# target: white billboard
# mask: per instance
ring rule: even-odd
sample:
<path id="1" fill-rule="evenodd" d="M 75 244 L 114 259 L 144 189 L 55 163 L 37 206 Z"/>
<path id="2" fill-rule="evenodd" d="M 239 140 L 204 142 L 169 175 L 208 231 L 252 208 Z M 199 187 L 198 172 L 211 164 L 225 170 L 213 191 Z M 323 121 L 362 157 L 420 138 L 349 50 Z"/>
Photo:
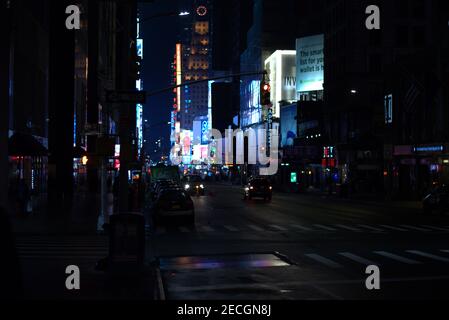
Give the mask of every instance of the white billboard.
<path id="1" fill-rule="evenodd" d="M 273 117 L 278 118 L 280 117 L 280 102 L 283 101 L 290 103 L 296 100 L 296 50 L 276 50 L 270 57 L 265 60 L 265 69 L 267 70 L 271 88 L 271 101 L 273 105 Z"/>
<path id="2" fill-rule="evenodd" d="M 302 92 L 317 91 L 323 90 L 324 74 L 324 34 L 316 35 L 297 39 L 296 43 L 297 59 L 297 74 L 296 76 L 297 80 L 296 84 L 298 93 Z"/>

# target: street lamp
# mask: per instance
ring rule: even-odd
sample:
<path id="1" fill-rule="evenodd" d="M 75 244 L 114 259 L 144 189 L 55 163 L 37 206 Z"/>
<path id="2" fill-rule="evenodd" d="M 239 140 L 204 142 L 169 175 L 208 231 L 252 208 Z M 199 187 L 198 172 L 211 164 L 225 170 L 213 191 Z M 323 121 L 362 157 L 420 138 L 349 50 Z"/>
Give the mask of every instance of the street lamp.
<path id="1" fill-rule="evenodd" d="M 180 11 L 179 16 L 185 16 L 190 15 L 190 12 L 184 11 L 182 12 L 181 13 Z"/>

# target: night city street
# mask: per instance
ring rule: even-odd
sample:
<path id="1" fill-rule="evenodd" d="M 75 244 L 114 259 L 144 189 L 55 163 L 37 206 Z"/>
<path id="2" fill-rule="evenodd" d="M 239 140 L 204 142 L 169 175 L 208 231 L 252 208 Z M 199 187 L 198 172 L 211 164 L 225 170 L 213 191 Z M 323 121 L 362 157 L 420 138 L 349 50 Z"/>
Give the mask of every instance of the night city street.
<path id="1" fill-rule="evenodd" d="M 53 300 L 66 303 L 118 301 L 115 308 L 136 302 L 163 313 L 167 319 L 244 318 L 269 318 L 302 310 L 299 303 L 322 302 L 322 311 L 335 311 L 325 303 L 345 308 L 345 303 L 396 303 L 435 302 L 449 299 L 449 1 L 441 0 L 147 0 L 0 0 L 0 250 L 1 302 L 30 302 L 42 305 Z"/>

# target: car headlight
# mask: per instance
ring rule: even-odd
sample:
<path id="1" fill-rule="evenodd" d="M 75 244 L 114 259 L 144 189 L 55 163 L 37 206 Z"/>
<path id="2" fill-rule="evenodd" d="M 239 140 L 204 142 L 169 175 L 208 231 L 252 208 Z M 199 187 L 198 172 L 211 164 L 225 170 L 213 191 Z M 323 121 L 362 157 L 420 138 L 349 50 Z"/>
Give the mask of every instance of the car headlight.
<path id="1" fill-rule="evenodd" d="M 249 189 L 252 190 L 255 188 L 251 186 Z"/>
<path id="2" fill-rule="evenodd" d="M 201 189 L 204 189 L 204 185 L 202 183 L 200 186 Z"/>
<path id="3" fill-rule="evenodd" d="M 188 184 L 186 184 L 185 187 L 186 190 L 190 188 L 190 185 Z"/>
<path id="4" fill-rule="evenodd" d="M 271 185 L 269 188 L 269 190 L 272 190 L 273 189 Z"/>
<path id="5" fill-rule="evenodd" d="M 247 186 L 245 189 L 245 191 L 249 191 L 250 190 Z"/>

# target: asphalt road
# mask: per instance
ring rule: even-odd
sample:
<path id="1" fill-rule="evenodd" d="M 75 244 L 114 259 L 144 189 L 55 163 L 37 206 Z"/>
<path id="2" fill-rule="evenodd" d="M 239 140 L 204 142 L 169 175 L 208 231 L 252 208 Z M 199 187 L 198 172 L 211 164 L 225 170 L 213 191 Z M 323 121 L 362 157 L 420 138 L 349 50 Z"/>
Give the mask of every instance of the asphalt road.
<path id="1" fill-rule="evenodd" d="M 147 226 L 149 254 L 160 259 L 160 267 L 166 299 L 403 299 L 447 299 L 449 286 L 449 216 L 424 216 L 416 205 L 345 200 L 316 195 L 284 194 L 274 194 L 272 202 L 268 203 L 261 200 L 243 201 L 240 187 L 223 185 L 210 185 L 206 196 L 194 198 L 196 217 L 195 226 L 172 223 L 155 228 Z M 367 265 L 377 265 L 380 271 L 380 290 L 368 290 L 365 285 Z"/>

